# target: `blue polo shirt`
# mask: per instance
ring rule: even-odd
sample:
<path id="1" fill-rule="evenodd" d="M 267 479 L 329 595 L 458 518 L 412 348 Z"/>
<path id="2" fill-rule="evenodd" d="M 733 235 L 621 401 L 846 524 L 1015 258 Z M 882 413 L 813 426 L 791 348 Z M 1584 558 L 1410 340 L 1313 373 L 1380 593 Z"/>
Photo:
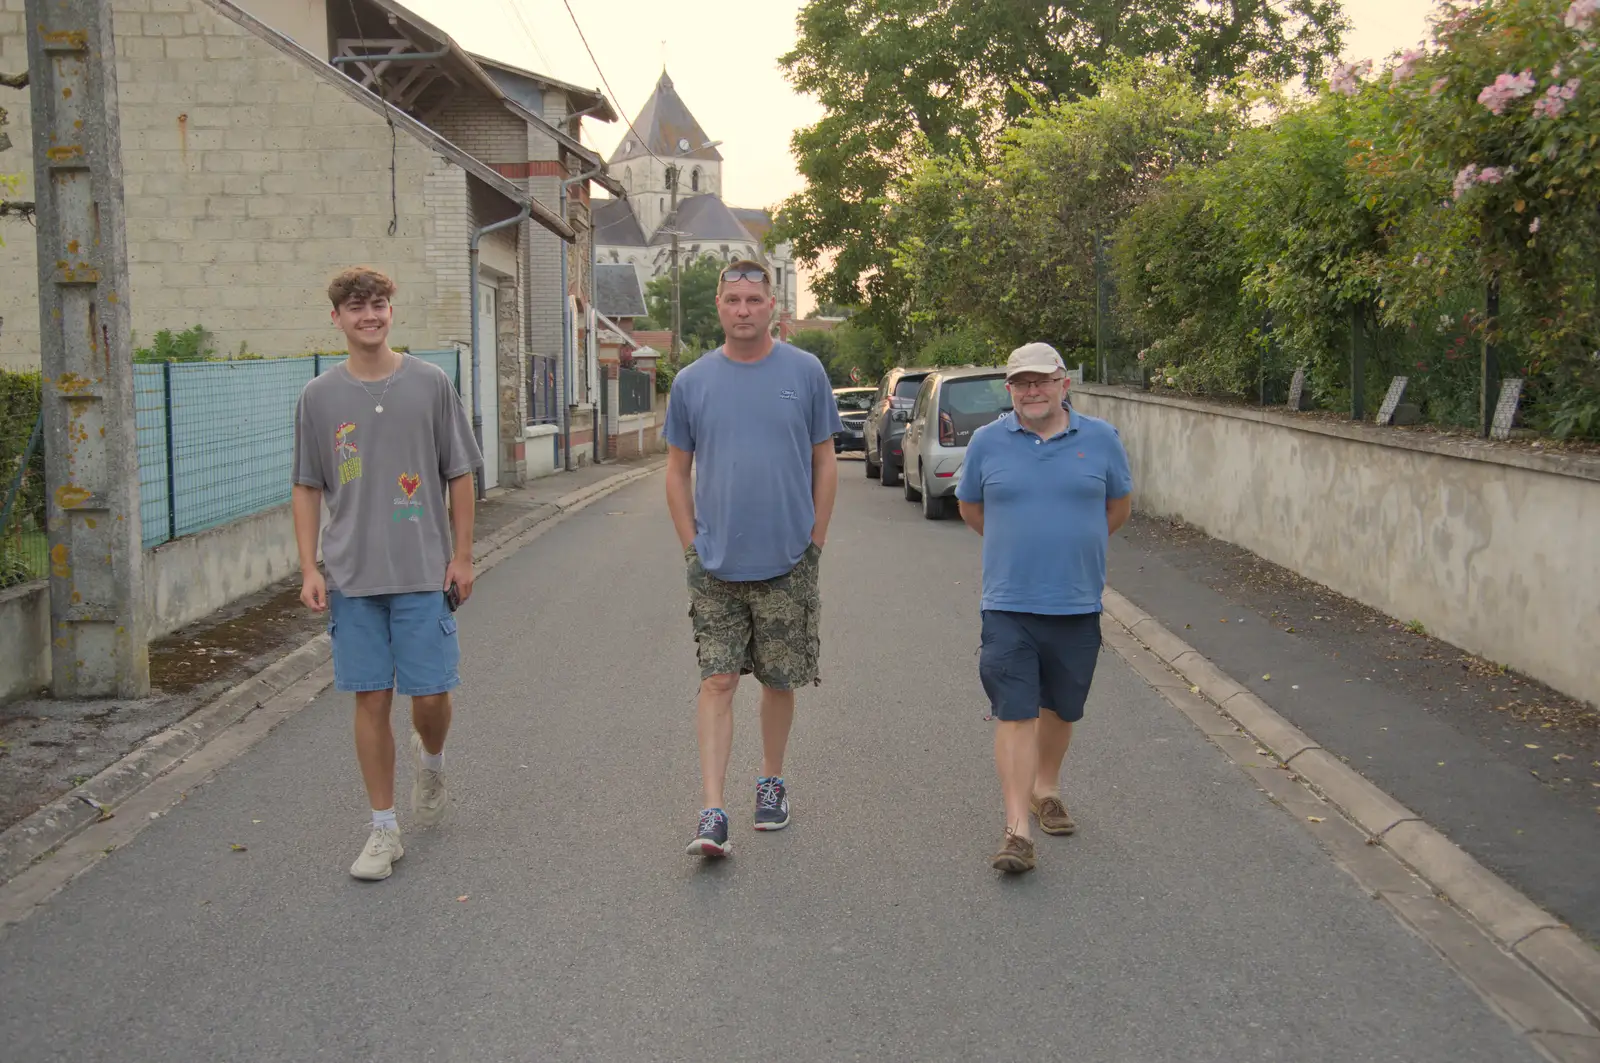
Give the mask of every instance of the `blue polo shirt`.
<path id="1" fill-rule="evenodd" d="M 1085 614 L 1102 610 L 1108 536 L 1106 503 L 1129 495 L 1133 485 L 1127 457 L 1116 429 L 1108 422 L 1071 410 L 1067 429 L 1046 440 L 1023 428 L 1013 412 L 975 431 L 969 444 L 956 494 L 960 501 L 984 505 L 982 609 L 1052 615 Z"/>

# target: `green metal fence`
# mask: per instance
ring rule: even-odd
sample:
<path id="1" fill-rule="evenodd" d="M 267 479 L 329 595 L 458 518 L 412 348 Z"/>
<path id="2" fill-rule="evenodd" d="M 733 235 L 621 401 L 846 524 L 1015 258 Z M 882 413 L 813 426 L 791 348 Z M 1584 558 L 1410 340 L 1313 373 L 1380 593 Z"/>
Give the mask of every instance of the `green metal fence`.
<path id="1" fill-rule="evenodd" d="M 227 361 L 141 363 L 134 366 L 135 410 L 143 545 L 147 548 L 284 504 L 290 498 L 294 410 L 301 390 L 311 379 L 338 366 L 345 354 Z M 0 548 L 0 589 L 48 576 L 48 536 L 42 428 L 36 375 L 10 374 L 0 392 Z M 457 350 L 410 353 L 447 371 L 460 394 L 462 366 Z"/>

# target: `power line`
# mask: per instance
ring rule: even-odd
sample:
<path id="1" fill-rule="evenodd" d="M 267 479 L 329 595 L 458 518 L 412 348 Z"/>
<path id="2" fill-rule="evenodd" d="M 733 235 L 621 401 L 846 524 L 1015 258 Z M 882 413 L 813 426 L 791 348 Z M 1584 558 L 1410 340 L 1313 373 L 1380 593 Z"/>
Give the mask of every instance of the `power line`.
<path id="1" fill-rule="evenodd" d="M 503 4 L 510 8 L 520 25 L 534 52 L 546 71 L 555 74 L 548 59 L 540 48 L 528 22 L 521 11 L 517 0 L 502 0 Z"/>
<path id="2" fill-rule="evenodd" d="M 601 67 L 572 8 L 570 0 L 562 0 L 572 22 L 607 92 L 620 104 L 620 98 L 612 88 Z M 657 156 L 649 144 L 639 136 L 631 120 L 627 116 L 626 112 L 622 112 L 624 119 L 633 138 L 640 143 L 653 159 L 664 166 L 668 165 L 664 160 Z"/>

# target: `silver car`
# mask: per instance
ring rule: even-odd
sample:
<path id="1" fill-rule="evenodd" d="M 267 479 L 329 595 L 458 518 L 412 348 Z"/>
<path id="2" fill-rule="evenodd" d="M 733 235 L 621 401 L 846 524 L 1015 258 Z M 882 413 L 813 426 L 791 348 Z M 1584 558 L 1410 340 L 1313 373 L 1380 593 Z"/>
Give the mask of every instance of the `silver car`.
<path id="1" fill-rule="evenodd" d="M 954 508 L 954 493 L 972 433 L 1011 410 L 1011 397 L 1005 385 L 1004 367 L 964 367 L 941 369 L 927 376 L 917 394 L 903 438 L 904 472 L 904 494 L 908 501 L 921 501 L 924 518 L 939 520 Z"/>

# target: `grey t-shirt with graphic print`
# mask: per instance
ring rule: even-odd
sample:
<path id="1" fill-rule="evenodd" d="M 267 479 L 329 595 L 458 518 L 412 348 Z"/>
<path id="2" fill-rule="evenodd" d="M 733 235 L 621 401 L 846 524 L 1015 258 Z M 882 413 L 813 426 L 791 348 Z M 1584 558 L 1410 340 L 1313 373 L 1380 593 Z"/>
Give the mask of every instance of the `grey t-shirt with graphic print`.
<path id="1" fill-rule="evenodd" d="M 383 381 L 360 383 L 343 364 L 306 384 L 297 406 L 293 468 L 294 483 L 322 490 L 330 517 L 321 537 L 328 585 L 351 597 L 441 590 L 452 547 L 445 484 L 473 470 L 482 462 L 466 411 L 446 373 L 428 362 L 405 355 L 385 394 Z M 382 413 L 375 412 L 381 394 Z"/>

